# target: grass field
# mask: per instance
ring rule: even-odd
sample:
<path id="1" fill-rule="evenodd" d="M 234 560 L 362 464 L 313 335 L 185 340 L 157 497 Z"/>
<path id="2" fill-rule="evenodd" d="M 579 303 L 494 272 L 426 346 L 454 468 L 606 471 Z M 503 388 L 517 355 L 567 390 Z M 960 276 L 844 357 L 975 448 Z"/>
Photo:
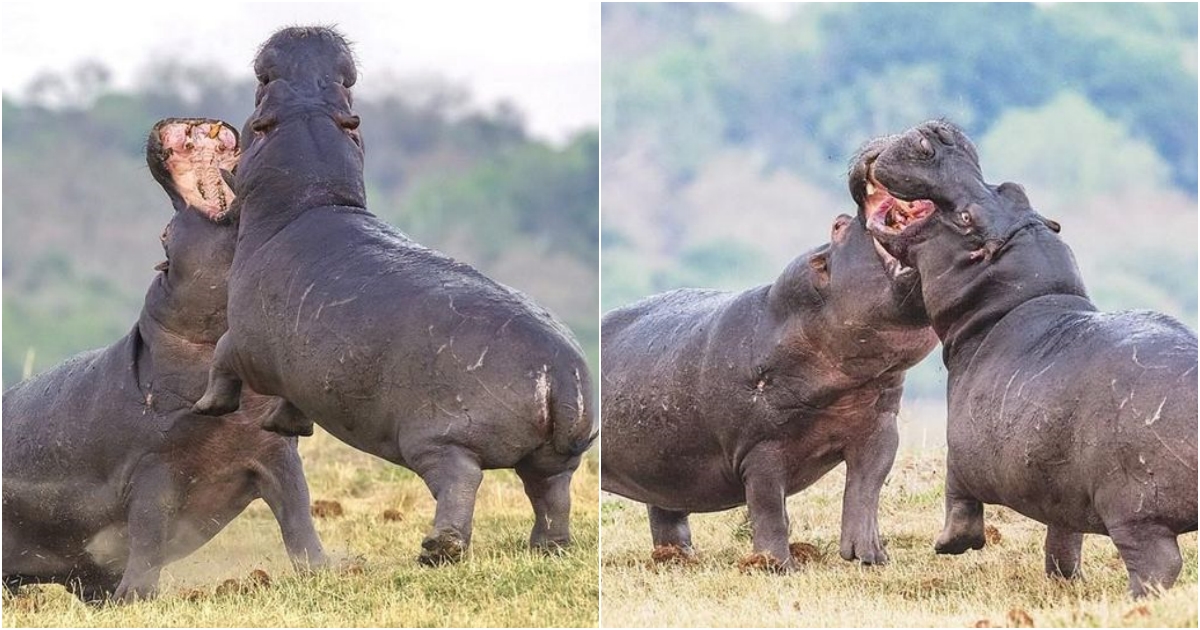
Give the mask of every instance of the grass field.
<path id="1" fill-rule="evenodd" d="M 472 626 L 593 627 L 598 623 L 597 548 L 598 457 L 589 453 L 573 480 L 572 549 L 552 557 L 528 551 L 527 540 L 534 516 L 517 477 L 510 471 L 486 472 L 477 503 L 471 558 L 459 565 L 425 569 L 415 561 L 421 540 L 433 518 L 434 502 L 422 482 L 413 473 L 346 447 L 318 429 L 318 435 L 300 442 L 313 500 L 338 501 L 344 515 L 316 520 L 326 551 L 339 560 L 339 569 L 300 577 L 290 569 L 275 520 L 261 500 L 256 502 L 202 550 L 164 569 L 160 599 L 126 606 L 91 607 L 80 603 L 59 586 L 30 586 L 3 602 L 4 626 Z M 255 585 L 247 578 L 256 569 L 268 573 L 270 586 Z M 386 509 L 398 512 L 399 520 L 383 519 Z M 229 579 L 239 583 L 222 586 Z"/>
<path id="2" fill-rule="evenodd" d="M 792 574 L 742 573 L 736 563 L 752 549 L 745 509 L 691 516 L 693 539 L 699 551 L 698 561 L 689 565 L 653 563 L 645 506 L 607 494 L 602 497 L 602 624 L 607 627 L 644 626 L 982 626 L 1197 626 L 1197 534 L 1180 536 L 1185 566 L 1178 584 L 1161 598 L 1135 603 L 1126 593 L 1127 573 L 1108 537 L 1085 536 L 1083 581 L 1050 580 L 1042 573 L 1044 527 L 1010 510 L 989 505 L 985 517 L 1001 536 L 998 542 L 960 556 L 936 556 L 932 545 L 943 521 L 944 450 L 904 451 L 898 458 L 881 497 L 880 525 L 892 563 L 883 567 L 864 567 L 842 560 L 838 554 L 841 497 L 845 477 L 843 466 L 788 501 L 793 541 L 813 544 L 821 555 Z"/>

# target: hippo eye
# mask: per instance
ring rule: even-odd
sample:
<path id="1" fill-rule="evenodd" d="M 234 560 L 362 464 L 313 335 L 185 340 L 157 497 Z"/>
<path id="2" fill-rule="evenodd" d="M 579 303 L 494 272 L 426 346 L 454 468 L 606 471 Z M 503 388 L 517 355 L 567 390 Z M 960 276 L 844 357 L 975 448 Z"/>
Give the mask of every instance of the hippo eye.
<path id="1" fill-rule="evenodd" d="M 972 223 L 972 218 L 970 213 L 966 211 L 961 211 L 958 216 L 961 223 L 965 226 L 970 226 Z"/>
<path id="2" fill-rule="evenodd" d="M 340 127 L 348 131 L 355 131 L 360 125 L 360 117 L 356 115 L 351 115 L 349 116 L 340 116 L 337 121 Z"/>

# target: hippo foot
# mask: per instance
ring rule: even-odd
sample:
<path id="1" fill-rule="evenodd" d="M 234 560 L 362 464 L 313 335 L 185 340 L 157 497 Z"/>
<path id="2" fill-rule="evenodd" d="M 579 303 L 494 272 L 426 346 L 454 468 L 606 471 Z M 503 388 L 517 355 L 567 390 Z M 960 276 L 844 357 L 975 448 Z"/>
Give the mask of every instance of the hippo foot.
<path id="1" fill-rule="evenodd" d="M 135 586 L 120 584 L 111 597 L 110 602 L 116 604 L 128 604 L 140 601 L 145 601 L 155 598 L 157 594 L 157 587 L 147 585 Z"/>
<path id="2" fill-rule="evenodd" d="M 314 423 L 300 410 L 284 399 L 280 399 L 273 409 L 260 423 L 260 429 L 289 437 L 305 437 L 312 436 L 314 431 Z"/>
<path id="3" fill-rule="evenodd" d="M 210 393 L 207 393 L 193 405 L 191 411 L 196 414 L 210 416 L 222 416 L 238 410 L 240 406 L 240 400 L 236 397 L 231 400 L 227 398 L 223 398 Z"/>
<path id="4" fill-rule="evenodd" d="M 884 565 L 889 562 L 889 558 L 882 544 L 877 538 L 873 540 L 849 541 L 843 541 L 840 548 L 840 556 L 845 560 L 849 561 L 858 560 L 864 565 Z"/>
<path id="5" fill-rule="evenodd" d="M 274 415 L 264 420 L 260 425 L 261 429 L 287 437 L 311 437 L 314 433 L 314 426 L 311 422 L 304 425 L 295 425 L 277 424 L 274 420 Z"/>
<path id="6" fill-rule="evenodd" d="M 460 562 L 465 555 L 469 544 L 453 531 L 443 531 L 427 537 L 422 541 L 422 550 L 417 560 L 422 564 L 426 566 L 438 566 Z"/>
<path id="7" fill-rule="evenodd" d="M 970 549 L 978 550 L 984 548 L 986 540 L 983 532 L 964 531 L 947 528 L 940 533 L 935 543 L 935 553 L 940 554 L 959 555 Z"/>
<path id="8" fill-rule="evenodd" d="M 690 545 L 682 545 L 668 544 L 654 546 L 651 556 L 652 561 L 657 564 L 692 564 L 697 562 L 697 554 L 694 548 Z"/>
<path id="9" fill-rule="evenodd" d="M 531 550 L 542 553 L 546 555 L 556 555 L 565 551 L 571 544 L 570 537 L 561 539 L 546 539 L 531 541 L 530 546 Z"/>

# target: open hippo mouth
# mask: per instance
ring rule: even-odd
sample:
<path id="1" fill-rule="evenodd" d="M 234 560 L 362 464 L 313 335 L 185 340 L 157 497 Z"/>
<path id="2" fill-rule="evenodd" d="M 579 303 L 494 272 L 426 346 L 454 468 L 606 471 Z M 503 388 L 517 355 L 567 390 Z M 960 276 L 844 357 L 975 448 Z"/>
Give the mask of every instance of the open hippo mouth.
<path id="1" fill-rule="evenodd" d="M 215 222 L 226 217 L 235 196 L 222 174 L 233 170 L 239 160 L 237 132 L 219 120 L 172 120 L 157 129 L 163 162 L 177 191 L 188 205 L 202 212 Z"/>
<path id="2" fill-rule="evenodd" d="M 875 158 L 871 158 L 867 164 L 865 189 L 866 197 L 864 204 L 866 226 L 873 239 L 875 248 L 890 276 L 896 278 L 914 270 L 899 260 L 880 239 L 890 242 L 907 231 L 923 223 L 931 217 L 937 209 L 935 203 L 928 199 L 906 200 L 894 195 L 875 177 Z"/>

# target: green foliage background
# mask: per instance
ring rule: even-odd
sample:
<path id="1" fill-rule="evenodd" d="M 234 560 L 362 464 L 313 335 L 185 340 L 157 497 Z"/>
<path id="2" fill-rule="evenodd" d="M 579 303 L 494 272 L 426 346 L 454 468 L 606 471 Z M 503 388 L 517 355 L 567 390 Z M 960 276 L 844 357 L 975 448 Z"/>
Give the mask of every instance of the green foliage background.
<path id="1" fill-rule="evenodd" d="M 1092 297 L 1103 309 L 1147 308 L 1167 312 L 1195 328 L 1197 296 L 1197 6 L 1193 4 L 794 4 L 781 16 L 724 4 L 605 4 L 603 8 L 602 156 L 603 311 L 653 293 L 684 286 L 742 289 L 772 281 L 790 259 L 827 240 L 834 216 L 855 211 L 846 188 L 846 168 L 855 151 L 870 138 L 942 116 L 963 126 L 978 145 L 988 181 L 1022 182 L 1039 211 L 1062 222 L 1064 240 L 1073 248 Z M 909 377 L 908 395 L 941 401 L 946 384 L 937 351 Z"/>
<path id="2" fill-rule="evenodd" d="M 145 167 L 143 146 L 150 128 L 159 118 L 201 116 L 224 119 L 240 127 L 252 108 L 253 81 L 234 79 L 220 71 L 163 60 L 146 69 L 136 88 L 119 90 L 110 86 L 108 70 L 88 63 L 63 76 L 43 75 L 21 96 L 3 95 L 3 272 L 3 376 L 6 386 L 18 382 L 27 366 L 36 373 L 77 352 L 110 343 L 132 328 L 162 252 L 157 236 L 171 217 L 172 207 Z M 463 88 L 429 78 L 372 85 L 372 92 L 355 96 L 367 153 L 366 176 L 369 209 L 422 243 L 441 250 L 530 295 L 572 326 L 594 365 L 598 365 L 597 276 L 598 133 L 584 129 L 559 148 L 528 135 L 519 112 L 510 103 L 480 110 Z"/>

